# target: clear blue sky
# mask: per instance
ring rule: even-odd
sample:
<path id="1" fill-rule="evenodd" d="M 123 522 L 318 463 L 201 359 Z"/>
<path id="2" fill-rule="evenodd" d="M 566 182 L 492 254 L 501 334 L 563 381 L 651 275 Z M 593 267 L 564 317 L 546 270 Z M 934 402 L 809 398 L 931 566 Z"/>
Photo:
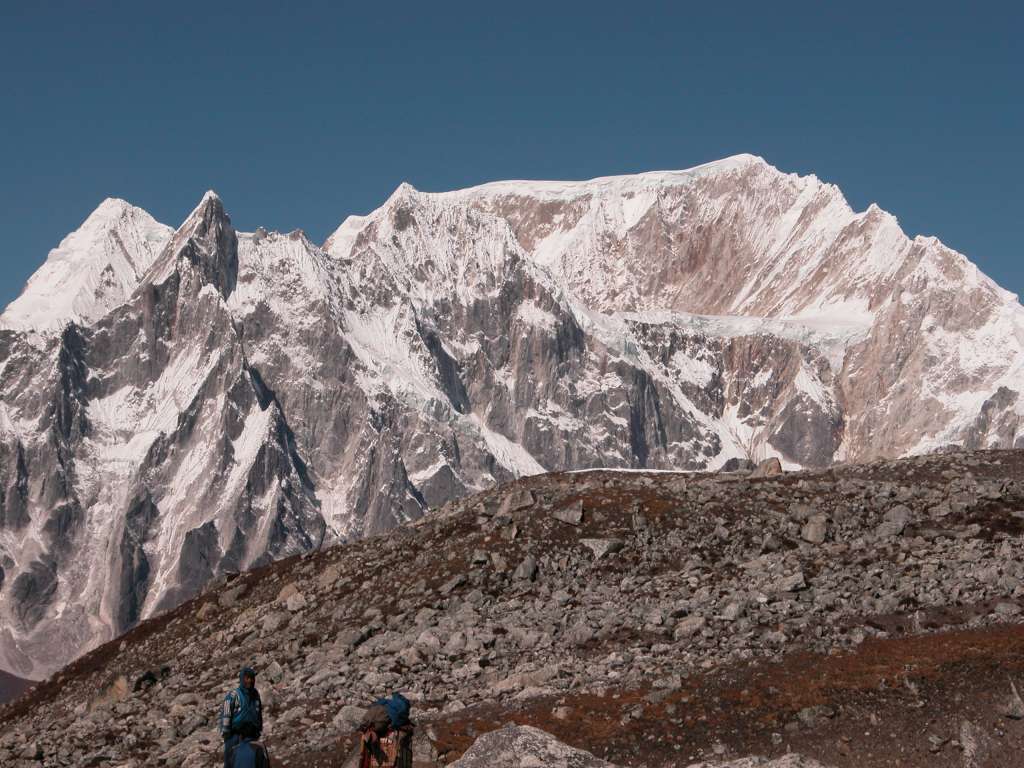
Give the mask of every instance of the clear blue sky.
<path id="1" fill-rule="evenodd" d="M 1020 3 L 561 2 L 221 3 L 16 3 L 4 0 L 0 31 L 0 226 L 3 236 L 0 306 L 10 301 L 53 246 L 107 196 L 123 197 L 176 226 L 209 187 L 219 191 L 238 228 L 303 229 L 319 242 L 348 214 L 372 211 L 403 179 L 424 190 L 445 190 L 503 178 L 572 178 L 686 167 L 739 152 L 755 152 L 785 171 L 811 172 L 840 186 L 857 210 L 873 201 L 895 214 L 909 234 L 933 234 L 965 253 L 1007 288 L 1024 293 L 1021 235 L 1024 214 L 1024 12 Z"/>

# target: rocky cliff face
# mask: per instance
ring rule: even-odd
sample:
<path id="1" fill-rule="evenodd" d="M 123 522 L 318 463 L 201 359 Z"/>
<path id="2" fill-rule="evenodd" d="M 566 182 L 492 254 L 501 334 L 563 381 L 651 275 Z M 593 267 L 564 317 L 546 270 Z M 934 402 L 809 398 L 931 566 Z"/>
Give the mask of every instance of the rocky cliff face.
<path id="1" fill-rule="evenodd" d="M 44 676 L 86 649 L 196 592 L 211 577 L 339 540 L 385 530 L 438 504 L 525 474 L 588 467 L 715 469 L 730 459 L 776 456 L 789 468 L 923 452 L 955 442 L 975 447 L 1018 445 L 1024 337 L 1024 311 L 1012 297 L 935 239 L 906 239 L 891 216 L 874 207 L 855 214 L 832 185 L 778 172 L 759 158 L 741 156 L 691 170 L 571 183 L 505 182 L 452 193 L 421 193 L 404 184 L 369 217 L 349 217 L 321 248 L 300 233 L 236 233 L 219 199 L 210 193 L 174 233 L 123 202 L 109 201 L 59 247 L 0 321 L 0 667 L 24 676 Z"/>
<path id="2" fill-rule="evenodd" d="M 3 648 L 6 665 L 31 677 L 50 670 L 100 638 L 124 631 L 145 614 L 180 603 L 219 571 L 242 569 L 298 549 L 316 548 L 326 532 L 309 479 L 278 401 L 247 358 L 241 337 L 226 304 L 238 279 L 237 238 L 216 196 L 207 196 L 142 278 L 129 300 L 88 327 L 70 323 L 40 346 L 19 333 L 3 332 L 4 382 L 3 494 L 0 498 L 0 531 L 9 581 L 1 594 L 5 614 Z"/>

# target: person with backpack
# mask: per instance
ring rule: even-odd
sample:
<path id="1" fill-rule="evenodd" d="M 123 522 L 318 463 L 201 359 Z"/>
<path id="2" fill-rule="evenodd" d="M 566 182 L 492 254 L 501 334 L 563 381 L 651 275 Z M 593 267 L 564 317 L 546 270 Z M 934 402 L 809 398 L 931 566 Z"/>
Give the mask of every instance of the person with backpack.
<path id="1" fill-rule="evenodd" d="M 220 728 L 224 743 L 224 768 L 234 768 L 235 759 L 240 747 L 258 739 L 262 732 L 262 705 L 259 693 L 255 686 L 256 671 L 250 667 L 244 667 L 239 674 L 239 686 L 225 696 L 221 709 Z M 263 752 L 262 747 L 255 751 L 250 744 L 248 752 Z"/>
<path id="2" fill-rule="evenodd" d="M 412 768 L 412 750 L 413 724 L 410 719 L 410 701 L 400 693 L 394 692 L 391 697 L 378 699 L 366 711 L 359 727 L 359 768 Z"/>

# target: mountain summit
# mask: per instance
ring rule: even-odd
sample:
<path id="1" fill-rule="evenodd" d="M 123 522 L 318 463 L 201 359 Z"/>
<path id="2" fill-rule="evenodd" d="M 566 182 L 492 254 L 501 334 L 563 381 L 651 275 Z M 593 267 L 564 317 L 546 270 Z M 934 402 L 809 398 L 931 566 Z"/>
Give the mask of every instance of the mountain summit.
<path id="1" fill-rule="evenodd" d="M 760 158 L 742 155 L 692 169 L 572 182 L 498 182 L 455 192 L 425 193 L 403 184 L 378 211 L 348 218 L 320 248 L 299 233 L 235 232 L 219 198 L 209 193 L 176 232 L 122 201 L 107 201 L 53 252 L 0 321 L 0 666 L 22 677 L 42 676 L 140 620 L 192 596 L 211 578 L 342 539 L 385 530 L 450 500 L 530 473 L 585 468 L 718 469 L 730 459 L 777 457 L 789 468 L 928 452 L 946 446 L 1020 446 L 1024 352 L 1024 308 L 963 257 L 932 238 L 907 238 L 893 217 L 875 206 L 855 213 L 833 185 L 776 170 Z"/>
<path id="2" fill-rule="evenodd" d="M 0 326 L 29 331 L 51 331 L 70 321 L 92 323 L 128 298 L 141 278 L 167 243 L 174 230 L 157 222 L 145 211 L 119 199 L 107 198 L 83 223 L 79 229 L 65 238 L 49 255 L 45 263 L 30 279 L 23 293 L 7 307 L 0 320 Z"/>

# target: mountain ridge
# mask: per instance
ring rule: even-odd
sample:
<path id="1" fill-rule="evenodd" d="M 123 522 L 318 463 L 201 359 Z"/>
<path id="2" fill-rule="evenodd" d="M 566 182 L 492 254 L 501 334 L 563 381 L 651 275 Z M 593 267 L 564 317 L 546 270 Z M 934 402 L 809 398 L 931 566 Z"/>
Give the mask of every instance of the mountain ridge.
<path id="1" fill-rule="evenodd" d="M 116 306 L 111 291 L 77 308 L 58 305 L 36 329 L 12 329 L 8 308 L 0 322 L 0 443 L 0 566 L 10 588 L 0 590 L 0 612 L 9 622 L 0 639 L 0 666 L 24 677 L 40 677 L 87 648 L 196 593 L 207 579 L 333 542 L 386 530 L 458 497 L 538 472 L 599 467 L 709 470 L 736 458 L 778 458 L 790 469 L 924 452 L 947 446 L 1008 447 L 1022 444 L 1020 389 L 1024 380 L 1024 310 L 958 253 L 927 239 L 909 240 L 877 206 L 855 215 L 836 187 L 778 171 L 754 156 L 739 156 L 688 171 L 555 184 L 559 192 L 541 200 L 501 183 L 448 193 L 420 193 L 405 184 L 370 215 L 348 218 L 319 248 L 298 231 L 238 233 L 216 193 L 208 192 L 178 230 L 156 229 L 134 214 L 129 227 L 167 237 L 131 290 Z M 119 219 L 87 241 L 80 258 L 102 264 Z"/>

